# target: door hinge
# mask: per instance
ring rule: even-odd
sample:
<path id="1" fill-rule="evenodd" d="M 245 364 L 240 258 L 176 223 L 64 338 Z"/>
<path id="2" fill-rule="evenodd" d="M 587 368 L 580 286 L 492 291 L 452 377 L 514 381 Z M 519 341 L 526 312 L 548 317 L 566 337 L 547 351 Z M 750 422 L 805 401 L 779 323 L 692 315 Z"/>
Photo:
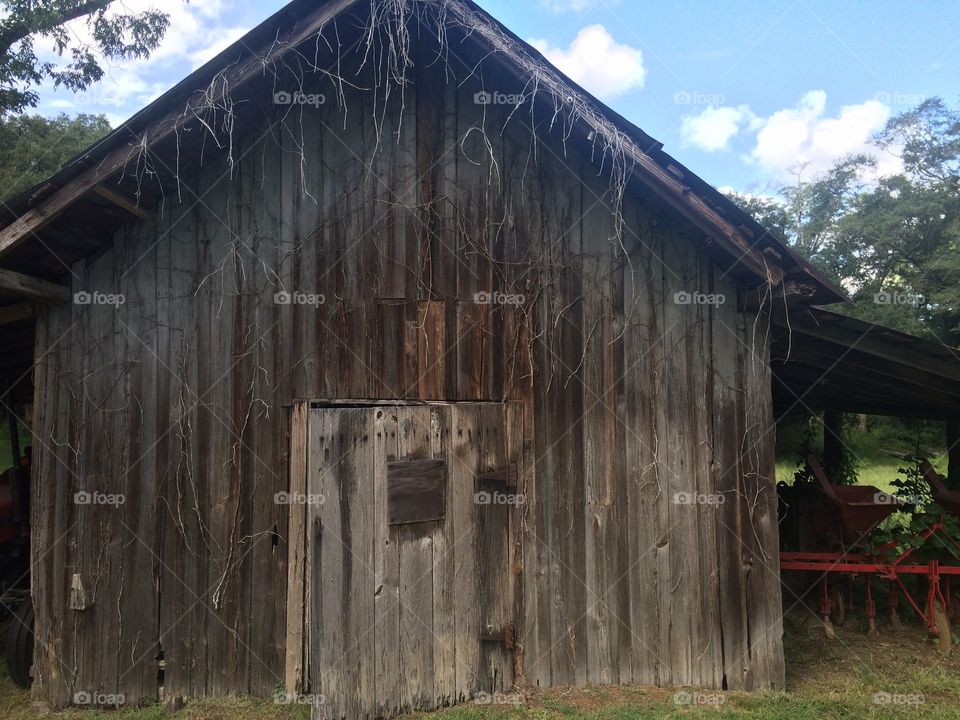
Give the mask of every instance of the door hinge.
<path id="1" fill-rule="evenodd" d="M 515 645 L 515 628 L 513 623 L 508 623 L 499 630 L 495 630 L 488 626 L 487 630 L 481 632 L 480 639 L 485 642 L 494 642 L 502 644 L 508 650 L 513 650 Z"/>
<path id="2" fill-rule="evenodd" d="M 518 463 L 512 461 L 506 467 L 496 470 L 485 472 L 478 475 L 478 480 L 482 483 L 486 484 L 499 485 L 508 488 L 513 488 L 517 486 L 518 482 L 519 472 Z"/>

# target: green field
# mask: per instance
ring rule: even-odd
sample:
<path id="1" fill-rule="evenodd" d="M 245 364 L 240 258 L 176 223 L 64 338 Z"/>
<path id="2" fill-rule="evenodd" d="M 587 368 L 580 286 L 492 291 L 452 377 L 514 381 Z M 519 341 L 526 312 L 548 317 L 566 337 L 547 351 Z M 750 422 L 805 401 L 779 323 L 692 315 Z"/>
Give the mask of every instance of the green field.
<path id="1" fill-rule="evenodd" d="M 851 416 L 844 432 L 844 446 L 855 464 L 858 484 L 871 485 L 888 492 L 894 479 L 903 474 L 898 471 L 905 465 L 902 460 L 891 456 L 888 452 L 918 454 L 928 458 L 940 474 L 946 473 L 945 438 L 942 424 L 933 422 L 904 420 L 868 416 L 863 423 Z M 790 420 L 779 423 L 777 429 L 777 449 L 776 478 L 778 482 L 793 483 L 800 461 L 808 448 L 819 454 L 822 452 L 822 430 L 817 421 Z M 805 441 L 812 445 L 807 448 Z"/>
<path id="2" fill-rule="evenodd" d="M 0 424 L 0 473 L 13 465 L 11 449 L 11 441 L 8 421 L 5 418 Z M 21 423 L 18 428 L 20 437 L 20 442 L 21 452 L 31 444 L 31 436 L 28 430 Z"/>

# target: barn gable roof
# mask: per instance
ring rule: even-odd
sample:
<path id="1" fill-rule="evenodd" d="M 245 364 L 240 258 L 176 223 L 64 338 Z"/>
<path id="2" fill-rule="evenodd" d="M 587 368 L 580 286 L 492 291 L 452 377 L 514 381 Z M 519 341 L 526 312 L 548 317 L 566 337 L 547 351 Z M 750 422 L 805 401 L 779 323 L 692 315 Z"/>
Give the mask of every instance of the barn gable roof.
<path id="1" fill-rule="evenodd" d="M 662 150 L 662 144 L 612 110 L 552 66 L 543 55 L 470 0 L 412 0 L 422 7 L 429 7 L 462 25 L 489 47 L 490 55 L 524 82 L 534 82 L 554 95 L 554 102 L 565 102 L 576 108 L 577 119 L 625 157 L 631 174 L 702 231 L 707 242 L 726 250 L 740 268 L 756 277 L 760 283 L 777 288 L 775 295 L 824 304 L 843 300 L 845 296 L 811 265 L 721 193 Z M 120 171 L 146 146 L 151 146 L 169 136 L 191 118 L 190 108 L 203 102 L 202 95 L 218 75 L 235 87 L 262 75 L 264 67 L 315 35 L 330 21 L 361 4 L 362 0 L 294 0 L 67 164 L 58 173 L 9 202 L 0 215 L 0 263 L 15 248 L 40 237 L 36 234 L 62 211 L 95 192 L 122 206 L 122 198 L 112 198 L 100 183 Z M 137 207 L 125 207 L 128 212 L 139 212 Z"/>

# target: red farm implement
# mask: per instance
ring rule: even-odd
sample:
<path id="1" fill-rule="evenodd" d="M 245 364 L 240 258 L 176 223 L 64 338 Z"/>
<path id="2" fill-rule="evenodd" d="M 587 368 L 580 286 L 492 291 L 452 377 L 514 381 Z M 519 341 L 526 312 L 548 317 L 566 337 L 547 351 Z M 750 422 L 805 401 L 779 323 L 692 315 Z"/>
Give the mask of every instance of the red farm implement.
<path id="1" fill-rule="evenodd" d="M 820 609 L 827 637 L 834 637 L 832 618 L 842 625 L 845 612 L 845 600 L 839 589 L 842 580 L 849 581 L 851 589 L 858 578 L 862 578 L 869 634 L 877 634 L 873 582 L 887 583 L 891 623 L 897 628 L 900 624 L 897 609 L 901 596 L 923 621 L 931 635 L 937 638 L 940 649 L 945 652 L 950 649 L 951 637 L 948 617 L 951 609 L 951 580 L 960 574 L 960 545 L 947 532 L 944 517 L 925 515 L 922 530 L 904 529 L 901 537 L 882 543 L 871 543 L 871 535 L 881 522 L 899 509 L 900 500 L 871 486 L 838 486 L 830 482 L 814 456 L 807 459 L 808 469 L 816 482 L 780 487 L 782 530 L 781 571 L 786 572 L 816 573 L 814 584 L 819 584 Z M 948 514 L 957 515 L 960 510 L 960 493 L 948 491 L 932 467 L 924 460 L 920 466 L 936 503 Z M 904 582 L 911 577 L 926 578 L 925 593 L 918 591 L 915 582 Z"/>

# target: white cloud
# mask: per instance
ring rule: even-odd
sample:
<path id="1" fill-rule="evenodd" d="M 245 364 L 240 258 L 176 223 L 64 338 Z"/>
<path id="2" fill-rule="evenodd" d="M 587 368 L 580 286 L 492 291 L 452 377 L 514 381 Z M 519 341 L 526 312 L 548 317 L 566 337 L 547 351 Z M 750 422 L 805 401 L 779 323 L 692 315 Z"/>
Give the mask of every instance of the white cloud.
<path id="1" fill-rule="evenodd" d="M 860 104 L 843 106 L 835 117 L 825 116 L 827 95 L 823 90 L 812 90 L 803 95 L 796 106 L 777 111 L 764 120 L 757 134 L 751 158 L 767 171 L 784 178 L 801 169 L 806 177 L 814 177 L 828 170 L 839 160 L 850 155 L 862 153 L 875 157 L 878 163 L 877 175 L 888 175 L 899 171 L 899 161 L 891 156 L 881 155 L 870 143 L 871 136 L 883 128 L 891 113 L 890 108 L 877 100 L 868 100 Z"/>
<path id="2" fill-rule="evenodd" d="M 223 31 L 220 37 L 207 46 L 189 53 L 188 57 L 193 68 L 197 68 L 213 58 L 218 54 L 243 36 L 248 31 L 244 28 L 228 28 Z"/>
<path id="3" fill-rule="evenodd" d="M 534 39 L 529 42 L 547 57 L 547 59 L 584 88 L 602 98 L 613 98 L 634 89 L 643 87 L 647 73 L 640 50 L 617 42 L 602 24 L 587 26 L 580 31 L 566 50 L 550 46 L 547 41 Z"/>
<path id="4" fill-rule="evenodd" d="M 695 115 L 686 115 L 681 118 L 681 137 L 684 145 L 696 147 L 710 152 L 727 149 L 732 138 L 745 128 L 755 127 L 759 121 L 747 105 L 741 105 L 736 107 L 708 105 L 703 111 Z"/>
<path id="5" fill-rule="evenodd" d="M 69 98 L 76 107 L 88 112 L 106 112 L 112 124 L 140 109 L 244 34 L 247 28 L 234 24 L 239 8 L 234 0 L 196 0 L 159 3 L 155 0 L 125 0 L 112 6 L 109 12 L 132 13 L 159 8 L 168 14 L 170 23 L 160 46 L 146 59 L 134 59 L 117 63 L 100 60 L 106 72 L 102 80 L 83 93 L 74 94 L 63 89 L 55 91 L 48 86 L 41 90 L 41 109 L 53 107 Z M 79 42 L 91 43 L 92 39 L 84 18 L 68 24 Z M 62 62 L 54 53 L 50 42 L 38 41 L 37 46 L 45 59 Z"/>
<path id="6" fill-rule="evenodd" d="M 555 13 L 570 12 L 581 12 L 588 9 L 602 5 L 615 5 L 619 4 L 619 0 L 586 0 L 542 0 L 542 4 L 546 6 L 550 11 Z"/>
<path id="7" fill-rule="evenodd" d="M 767 172 L 776 181 L 787 181 L 800 172 L 805 179 L 817 177 L 830 169 L 840 160 L 851 155 L 864 154 L 875 159 L 877 167 L 863 178 L 868 181 L 902 171 L 902 163 L 897 157 L 881 151 L 869 141 L 883 127 L 891 114 L 891 107 L 877 99 L 844 106 L 833 117 L 827 113 L 827 92 L 814 89 L 804 94 L 794 106 L 776 111 L 766 117 L 757 116 L 748 106 L 718 106 L 712 104 L 698 114 L 682 116 L 681 121 L 681 140 L 683 144 L 711 152 L 729 149 L 734 138 L 740 136 L 751 148 L 744 158 Z"/>

